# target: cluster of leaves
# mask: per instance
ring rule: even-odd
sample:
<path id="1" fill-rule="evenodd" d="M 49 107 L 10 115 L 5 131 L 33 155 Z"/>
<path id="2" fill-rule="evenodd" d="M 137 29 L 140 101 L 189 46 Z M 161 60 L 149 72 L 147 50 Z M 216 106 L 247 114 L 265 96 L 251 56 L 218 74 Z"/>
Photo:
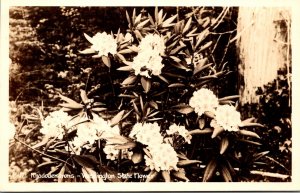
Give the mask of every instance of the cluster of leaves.
<path id="1" fill-rule="evenodd" d="M 89 44 L 84 40 L 83 33 L 92 34 L 97 31 L 107 31 L 111 30 L 116 31 L 120 28 L 121 32 L 125 32 L 127 28 L 126 14 L 126 10 L 133 12 L 134 7 L 22 7 L 10 7 L 10 57 L 12 61 L 10 77 L 10 94 L 11 100 L 19 99 L 25 101 L 30 100 L 33 95 L 39 100 L 43 100 L 55 104 L 57 101 L 57 91 L 69 97 L 78 94 L 78 89 L 98 89 L 101 84 L 100 92 L 111 91 L 111 86 L 107 84 L 106 77 L 100 80 L 95 77 L 103 75 L 103 67 L 97 65 L 97 61 L 88 59 L 90 58 L 79 54 L 78 51 L 83 49 Z M 234 64 L 234 44 L 228 44 L 228 40 L 235 34 L 236 9 L 232 8 L 225 14 L 224 10 L 220 7 L 177 7 L 165 7 L 164 9 L 169 13 L 175 14 L 177 10 L 179 17 L 189 16 L 193 17 L 193 21 L 197 23 L 200 30 L 212 25 L 219 16 L 222 16 L 222 21 L 212 29 L 214 36 L 209 35 L 209 39 L 220 42 L 210 51 L 209 56 L 210 61 L 220 69 L 224 67 L 218 64 L 222 64 L 229 59 Z M 215 79 L 213 86 L 218 87 L 223 96 L 236 92 L 236 87 L 222 89 L 227 83 L 232 84 L 236 81 L 232 73 L 227 79 Z M 141 8 L 135 9 L 145 14 L 155 11 L 153 7 Z M 95 67 L 90 77 L 87 85 L 87 75 L 84 70 L 91 66 Z M 48 93 L 45 84 L 51 85 L 54 89 L 56 93 Z M 225 66 L 226 69 L 235 70 L 235 66 L 230 64 Z"/>
<path id="2" fill-rule="evenodd" d="M 258 117 L 258 121 L 266 126 L 267 129 L 262 130 L 258 132 L 265 139 L 263 142 L 263 148 L 270 151 L 269 156 L 274 158 L 276 163 L 274 163 L 271 159 L 272 171 L 282 173 L 291 174 L 291 134 L 292 130 L 291 115 L 291 87 L 291 83 L 288 78 L 289 74 L 284 70 L 278 71 L 278 75 L 277 79 L 261 88 L 257 89 L 257 93 L 260 97 L 258 104 L 244 105 L 244 112 L 248 112 L 254 116 Z"/>

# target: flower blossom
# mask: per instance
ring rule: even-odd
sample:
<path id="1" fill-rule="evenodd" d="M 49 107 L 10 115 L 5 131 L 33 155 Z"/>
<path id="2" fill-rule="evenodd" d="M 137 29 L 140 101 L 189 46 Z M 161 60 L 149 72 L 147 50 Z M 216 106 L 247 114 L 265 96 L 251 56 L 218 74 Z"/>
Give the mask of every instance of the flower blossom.
<path id="1" fill-rule="evenodd" d="M 139 48 L 142 52 L 146 50 L 152 50 L 153 52 L 157 52 L 158 54 L 163 55 L 166 47 L 165 48 L 164 38 L 156 34 L 147 34 L 141 41 L 139 45 Z"/>
<path id="2" fill-rule="evenodd" d="M 64 134 L 65 134 L 65 129 L 67 129 L 68 125 L 67 125 L 71 118 L 67 113 L 61 110 L 52 112 L 41 122 L 42 126 L 42 127 L 40 131 L 43 134 L 49 137 L 57 137 L 58 139 L 62 139 Z"/>
<path id="3" fill-rule="evenodd" d="M 151 157 L 149 157 L 146 155 L 144 156 L 146 165 L 150 167 L 151 170 L 155 170 L 154 169 L 158 172 L 162 170 L 163 171 L 178 170 L 177 165 L 177 164 L 179 160 L 177 156 L 177 154 L 173 147 L 169 144 L 167 143 L 163 143 L 161 144 L 157 144 L 156 146 L 150 147 L 148 148 L 151 155 Z"/>
<path id="4" fill-rule="evenodd" d="M 225 131 L 237 131 L 239 130 L 239 126 L 241 123 L 241 116 L 239 112 L 237 111 L 236 110 L 234 106 L 228 105 L 220 105 L 216 110 L 215 114 L 216 116 L 214 117 L 216 118 L 211 121 L 211 125 L 213 128 L 217 124 L 222 127 L 223 127 Z"/>
<path id="5" fill-rule="evenodd" d="M 179 126 L 175 124 L 172 124 L 166 132 L 168 135 L 177 134 L 178 134 L 183 137 L 188 144 L 192 143 L 191 142 L 192 136 L 190 135 L 188 130 L 186 130 L 184 126 Z"/>
<path id="6" fill-rule="evenodd" d="M 132 67 L 135 71 L 135 75 L 139 75 L 151 78 L 151 74 L 157 76 L 161 74 L 161 71 L 164 66 L 162 63 L 162 57 L 160 57 L 164 54 L 165 46 L 163 38 L 156 34 L 148 34 L 140 42 L 138 55 L 133 59 Z"/>
<path id="7" fill-rule="evenodd" d="M 76 154 L 80 154 L 81 149 L 83 148 L 87 149 L 91 149 L 96 140 L 103 139 L 107 139 L 116 135 L 120 133 L 118 126 L 112 127 L 110 126 L 109 122 L 98 116 L 94 115 L 92 120 L 88 121 L 90 122 L 85 122 L 81 124 L 77 125 L 77 131 L 76 135 L 73 140 L 69 143 L 72 148 L 72 149 Z M 109 140 L 106 144 L 110 145 Z"/>
<path id="8" fill-rule="evenodd" d="M 156 123 L 143 123 L 145 124 L 140 123 L 136 123 L 133 127 L 133 128 L 130 134 L 129 133 L 129 137 L 134 138 L 139 142 L 145 145 L 152 146 L 150 147 L 155 146 L 162 143 L 163 142 L 163 138 L 161 134 L 160 133 L 160 128 L 158 124 Z"/>
<path id="9" fill-rule="evenodd" d="M 87 38 L 90 43 L 92 44 L 91 48 L 98 52 L 98 55 L 101 56 L 108 56 L 108 53 L 115 54 L 117 53 L 117 42 L 113 37 L 112 35 L 108 35 L 106 32 L 100 33 L 98 31 L 98 33 L 91 38 L 92 37 Z"/>
<path id="10" fill-rule="evenodd" d="M 194 92 L 189 102 L 189 104 L 200 117 L 204 112 L 209 111 L 214 113 L 218 105 L 218 99 L 211 90 L 205 88 L 201 88 L 200 90 Z"/>
<path id="11" fill-rule="evenodd" d="M 103 150 L 106 155 L 106 158 L 111 160 L 113 161 L 118 159 L 120 150 L 115 148 L 115 145 L 110 144 L 106 144 Z M 131 159 L 131 158 L 133 154 L 133 152 L 128 150 L 129 149 L 123 149 L 125 150 L 121 150 L 121 159 Z"/>

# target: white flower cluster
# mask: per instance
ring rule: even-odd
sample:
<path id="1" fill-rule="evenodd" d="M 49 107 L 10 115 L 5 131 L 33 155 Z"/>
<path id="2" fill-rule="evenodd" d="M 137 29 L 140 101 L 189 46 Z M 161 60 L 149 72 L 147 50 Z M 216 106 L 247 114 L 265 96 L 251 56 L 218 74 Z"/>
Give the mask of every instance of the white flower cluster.
<path id="1" fill-rule="evenodd" d="M 112 35 L 108 35 L 106 32 L 100 33 L 99 32 L 95 35 L 89 40 L 92 44 L 91 48 L 95 50 L 96 51 L 98 51 L 98 55 L 101 56 L 108 56 L 108 53 L 115 54 L 117 53 L 117 42 L 113 37 Z"/>
<path id="2" fill-rule="evenodd" d="M 164 39 L 160 36 L 156 34 L 147 34 L 141 41 L 139 45 L 139 50 L 138 54 L 133 60 L 132 67 L 135 71 L 135 75 L 139 75 L 144 76 L 149 78 L 151 77 L 149 73 L 150 73 L 156 76 L 161 74 L 161 71 L 164 66 L 162 63 L 162 59 L 161 55 L 165 54 L 164 53 L 165 48 Z"/>
<path id="3" fill-rule="evenodd" d="M 150 152 L 152 157 L 148 157 L 146 154 L 144 157 L 146 165 L 150 167 L 151 170 L 155 170 L 154 169 L 158 172 L 162 170 L 164 171 L 177 170 L 178 170 L 177 165 L 177 164 L 179 160 L 177 156 L 177 154 L 173 147 L 169 144 L 167 143 L 164 143 L 160 144 L 155 145 L 157 146 L 150 147 L 148 148 Z"/>
<path id="4" fill-rule="evenodd" d="M 160 36 L 156 34 L 147 34 L 141 41 L 139 45 L 139 47 L 141 51 L 152 50 L 153 52 L 157 52 L 159 54 L 163 55 L 165 50 L 165 46 L 164 39 Z"/>
<path id="5" fill-rule="evenodd" d="M 184 126 L 179 126 L 175 124 L 172 124 L 166 132 L 168 135 L 177 134 L 178 134 L 183 137 L 188 144 L 190 144 L 191 143 L 192 135 L 190 135 L 188 130 L 186 130 Z"/>
<path id="6" fill-rule="evenodd" d="M 58 139 L 62 139 L 64 134 L 65 134 L 65 129 L 68 129 L 68 125 L 67 125 L 71 118 L 67 113 L 62 111 L 63 110 L 59 110 L 57 111 L 51 112 L 45 119 L 41 121 L 42 128 L 41 128 L 40 132 L 48 137 L 57 137 Z"/>
<path id="7" fill-rule="evenodd" d="M 133 127 L 129 137 L 134 138 L 139 142 L 145 145 L 150 146 L 156 146 L 157 144 L 161 144 L 163 141 L 163 137 L 160 133 L 160 128 L 158 124 L 156 123 L 143 123 L 145 124 L 140 123 L 136 123 Z"/>
<path id="8" fill-rule="evenodd" d="M 82 148 L 89 149 L 90 149 L 96 140 L 101 139 L 107 139 L 114 136 L 119 134 L 119 128 L 116 126 L 111 128 L 109 122 L 105 121 L 105 120 L 98 116 L 94 115 L 93 120 L 88 122 L 87 122 L 77 125 L 77 131 L 76 135 L 73 140 L 69 144 L 71 147 L 72 151 L 76 154 L 80 154 Z M 108 150 L 104 153 L 110 154 L 116 152 L 112 152 Z"/>
<path id="9" fill-rule="evenodd" d="M 110 144 L 106 144 L 103 150 L 106 155 L 106 158 L 112 160 L 117 160 L 120 152 L 119 151 L 121 150 L 116 149 L 115 146 L 116 145 Z M 131 158 L 133 154 L 133 152 L 128 150 L 129 149 L 124 149 L 126 150 L 122 150 L 121 153 L 121 159 L 131 159 Z"/>
<path id="10" fill-rule="evenodd" d="M 156 123 L 136 123 L 133 128 L 129 136 L 129 137 L 134 138 L 139 142 L 145 145 L 147 145 L 147 149 L 148 149 L 151 155 L 151 157 L 150 157 L 146 155 L 144 156 L 145 160 L 147 166 L 149 166 L 151 170 L 155 170 L 159 172 L 160 170 L 164 170 L 168 171 L 172 170 L 176 170 L 178 169 L 176 165 L 177 165 L 178 159 L 177 154 L 173 147 L 169 144 L 167 143 L 163 143 L 163 137 L 160 133 L 160 128 L 158 124 Z"/>
<path id="11" fill-rule="evenodd" d="M 220 105 L 216 110 L 215 115 L 215 119 L 212 120 L 211 125 L 213 128 L 217 124 L 222 127 L 223 127 L 225 131 L 237 131 L 239 130 L 239 126 L 241 123 L 241 116 L 239 112 L 237 111 L 236 110 L 234 106 L 228 105 Z"/>
<path id="12" fill-rule="evenodd" d="M 201 88 L 200 90 L 194 92 L 189 102 L 189 105 L 194 108 L 194 110 L 200 117 L 204 112 L 209 111 L 214 113 L 216 108 L 218 107 L 219 103 L 218 104 L 218 99 L 211 90 L 205 88 Z"/>
<path id="13" fill-rule="evenodd" d="M 211 125 L 212 127 L 216 127 L 218 125 L 222 127 L 225 131 L 237 131 L 239 130 L 239 126 L 241 123 L 241 117 L 240 113 L 236 110 L 234 106 L 228 105 L 219 105 L 218 99 L 211 90 L 209 90 L 205 88 L 201 88 L 200 90 L 194 92 L 189 102 L 189 105 L 194 108 L 195 112 L 200 116 L 205 112 L 208 111 L 212 112 L 215 116 L 215 118 L 211 121 Z"/>

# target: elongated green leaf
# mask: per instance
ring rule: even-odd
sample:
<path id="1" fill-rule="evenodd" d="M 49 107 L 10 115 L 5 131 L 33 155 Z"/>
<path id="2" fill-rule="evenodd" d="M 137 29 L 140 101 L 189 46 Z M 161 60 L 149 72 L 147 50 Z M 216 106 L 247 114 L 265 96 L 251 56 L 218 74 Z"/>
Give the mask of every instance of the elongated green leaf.
<path id="1" fill-rule="evenodd" d="M 121 50 L 117 53 L 122 54 L 128 54 L 133 52 L 133 50 L 128 48 L 126 49 Z"/>
<path id="2" fill-rule="evenodd" d="M 151 80 L 148 78 L 142 76 L 141 78 L 141 82 L 142 86 L 145 91 L 145 93 L 148 93 L 150 91 L 151 85 Z"/>
<path id="3" fill-rule="evenodd" d="M 124 85 L 128 85 L 132 84 L 136 81 L 137 77 L 133 75 L 128 77 L 120 84 Z"/>
<path id="4" fill-rule="evenodd" d="M 171 50 L 170 55 L 175 55 L 176 54 L 185 47 L 187 46 L 185 45 L 178 45 L 176 48 Z"/>
<path id="5" fill-rule="evenodd" d="M 157 112 L 151 113 L 151 114 L 147 116 L 149 118 L 154 116 L 158 114 L 159 113 L 160 113 L 158 110 Z"/>
<path id="6" fill-rule="evenodd" d="M 120 53 L 116 53 L 116 56 L 124 63 L 126 61 L 125 57 L 121 54 Z"/>
<path id="7" fill-rule="evenodd" d="M 80 90 L 80 95 L 83 102 L 83 103 L 87 104 L 86 103 L 88 100 L 87 94 L 85 90 L 81 89 Z"/>
<path id="8" fill-rule="evenodd" d="M 162 23 L 163 19 L 163 9 L 161 9 L 158 14 L 158 20 L 156 20 L 158 25 L 160 25 Z"/>
<path id="9" fill-rule="evenodd" d="M 182 60 L 175 56 L 169 56 L 171 59 L 178 63 L 182 62 L 180 61 Z"/>
<path id="10" fill-rule="evenodd" d="M 150 158 L 152 159 L 152 156 L 147 148 L 143 148 L 144 153 Z"/>
<path id="11" fill-rule="evenodd" d="M 158 21 L 158 7 L 156 5 L 154 12 L 155 21 Z"/>
<path id="12" fill-rule="evenodd" d="M 256 145 L 260 145 L 258 146 L 263 145 L 261 143 L 250 140 L 244 139 L 236 139 L 239 141 L 251 144 Z"/>
<path id="13" fill-rule="evenodd" d="M 72 105 L 80 105 L 80 104 L 73 100 L 60 94 L 59 93 L 59 97 L 66 102 Z"/>
<path id="14" fill-rule="evenodd" d="M 173 108 L 178 112 L 184 114 L 188 114 L 194 111 L 194 109 L 187 104 L 183 103 L 176 105 L 171 108 Z"/>
<path id="15" fill-rule="evenodd" d="M 253 161 L 257 161 L 259 159 L 263 157 L 269 153 L 269 151 L 263 151 L 265 152 L 261 152 L 254 155 L 254 157 Z"/>
<path id="16" fill-rule="evenodd" d="M 216 118 L 215 117 L 214 113 L 213 113 L 209 111 L 205 111 L 204 114 L 205 115 L 208 117 L 214 119 L 212 118 Z"/>
<path id="17" fill-rule="evenodd" d="M 176 24 L 171 24 L 176 18 L 178 15 L 178 14 L 175 15 L 167 19 L 162 23 L 162 27 L 165 27 L 163 28 L 168 27 L 175 25 Z"/>
<path id="18" fill-rule="evenodd" d="M 221 139 L 220 148 L 220 154 L 222 154 L 227 150 L 229 143 L 228 137 L 224 137 Z"/>
<path id="19" fill-rule="evenodd" d="M 111 122 L 111 127 L 112 127 L 118 124 L 122 118 L 124 114 L 125 110 L 120 111 L 117 115 L 116 115 L 112 118 L 110 124 Z"/>
<path id="20" fill-rule="evenodd" d="M 107 110 L 107 108 L 96 107 L 91 109 L 91 110 L 95 112 L 101 112 Z"/>
<path id="21" fill-rule="evenodd" d="M 104 56 L 101 56 L 103 62 L 109 69 L 111 66 L 111 62 L 109 57 L 102 55 Z"/>
<path id="22" fill-rule="evenodd" d="M 197 36 L 199 34 L 197 33 L 193 33 L 196 32 L 198 28 L 197 27 L 195 28 L 189 32 L 186 36 L 189 37 Z"/>
<path id="23" fill-rule="evenodd" d="M 146 19 L 146 20 L 142 22 L 137 25 L 137 28 L 141 28 L 145 26 L 143 25 L 146 25 L 150 20 L 151 19 Z"/>
<path id="24" fill-rule="evenodd" d="M 215 173 L 217 167 L 217 163 L 215 159 L 213 158 L 207 165 L 205 171 L 204 170 L 203 182 L 207 182 L 208 181 L 212 178 Z"/>
<path id="25" fill-rule="evenodd" d="M 141 40 L 143 37 L 140 32 L 139 30 L 135 30 L 134 33 L 139 40 Z"/>
<path id="26" fill-rule="evenodd" d="M 168 84 L 169 84 L 169 82 L 164 76 L 160 75 L 158 75 L 158 79 L 159 78 Z"/>
<path id="27" fill-rule="evenodd" d="M 44 162 L 38 165 L 37 164 L 37 168 L 40 168 L 46 166 L 51 167 L 47 165 L 53 165 L 53 164 L 57 165 L 57 162 L 53 161 L 46 161 L 48 162 Z"/>
<path id="28" fill-rule="evenodd" d="M 92 58 L 96 59 L 101 58 L 101 56 L 97 54 L 95 55 L 93 55 Z"/>
<path id="29" fill-rule="evenodd" d="M 242 124 L 246 124 L 251 123 L 256 119 L 253 117 L 249 117 L 251 118 L 248 118 L 242 121 Z"/>
<path id="30" fill-rule="evenodd" d="M 92 38 L 93 37 L 91 37 L 85 33 L 84 34 L 85 38 L 92 44 L 94 44 L 94 42 Z"/>
<path id="31" fill-rule="evenodd" d="M 201 46 L 199 52 L 203 51 L 211 46 L 213 42 L 211 41 L 210 41 L 205 44 L 206 45 Z"/>
<path id="32" fill-rule="evenodd" d="M 95 50 L 91 48 L 88 48 L 86 49 L 78 52 L 81 54 L 94 54 L 97 52 Z"/>
<path id="33" fill-rule="evenodd" d="M 190 131 L 189 132 L 190 135 L 204 134 L 208 134 L 213 132 L 213 129 L 211 128 L 207 128 L 203 129 L 197 129 Z"/>
<path id="34" fill-rule="evenodd" d="M 147 121 L 156 121 L 164 119 L 162 117 L 160 118 L 155 118 L 147 119 Z"/>
<path id="35" fill-rule="evenodd" d="M 236 99 L 240 98 L 240 95 L 234 95 L 225 97 L 219 99 L 219 102 L 223 101 Z"/>
<path id="36" fill-rule="evenodd" d="M 44 136 L 44 137 L 41 142 L 38 143 L 31 147 L 34 149 L 35 149 L 44 145 L 47 144 L 50 139 L 49 136 Z"/>
<path id="37" fill-rule="evenodd" d="M 177 178 L 181 180 L 183 180 L 187 182 L 190 180 L 186 177 L 184 169 L 180 168 L 179 171 L 176 171 L 172 172 L 172 175 Z"/>
<path id="38" fill-rule="evenodd" d="M 169 171 L 164 170 L 163 172 L 162 170 L 162 177 L 164 178 L 165 182 L 171 182 L 171 179 Z"/>
<path id="39" fill-rule="evenodd" d="M 136 143 L 134 142 L 127 142 L 127 143 L 120 145 L 115 146 L 115 149 L 131 149 L 135 147 L 136 147 Z"/>
<path id="40" fill-rule="evenodd" d="M 224 129 L 224 128 L 216 124 L 214 128 L 213 133 L 211 137 L 211 138 L 215 138 L 216 137 L 225 130 Z"/>
<path id="41" fill-rule="evenodd" d="M 241 127 L 265 127 L 265 126 L 259 123 L 246 123 L 242 122 L 240 126 Z"/>
<path id="42" fill-rule="evenodd" d="M 146 182 L 150 182 L 155 180 L 158 175 L 158 172 L 155 170 L 151 170 L 146 179 Z"/>
<path id="43" fill-rule="evenodd" d="M 184 28 L 182 32 L 183 34 L 187 31 L 188 31 L 191 25 L 192 19 L 192 17 L 190 17 Z"/>
<path id="44" fill-rule="evenodd" d="M 132 26 L 130 17 L 126 9 L 126 18 L 128 23 L 128 27 L 131 28 Z"/>
<path id="45" fill-rule="evenodd" d="M 140 22 L 142 14 L 139 14 L 134 20 L 134 26 L 138 23 Z"/>
<path id="46" fill-rule="evenodd" d="M 208 75 L 206 76 L 198 78 L 203 81 L 204 80 L 215 79 L 219 78 L 217 76 L 213 75 Z"/>
<path id="47" fill-rule="evenodd" d="M 200 33 L 197 37 L 197 42 L 195 46 L 195 48 L 199 48 L 198 47 L 202 41 L 206 38 L 209 33 L 209 31 L 210 30 L 206 29 Z"/>
<path id="48" fill-rule="evenodd" d="M 178 160 L 177 166 L 181 166 L 179 167 L 183 166 L 187 166 L 188 165 L 201 163 L 201 161 L 197 160 L 180 160 L 179 162 Z"/>
<path id="49" fill-rule="evenodd" d="M 185 85 L 181 83 L 175 83 L 171 84 L 167 87 L 172 88 L 184 87 Z"/>
<path id="50" fill-rule="evenodd" d="M 78 103 L 72 103 L 74 104 L 66 103 L 62 103 L 57 105 L 59 105 L 59 106 L 67 108 L 72 110 L 77 109 L 82 109 L 83 107 L 83 105 Z"/>
<path id="51" fill-rule="evenodd" d="M 125 119 L 130 115 L 133 110 L 132 108 L 131 110 L 124 115 L 121 120 L 121 121 Z"/>
<path id="52" fill-rule="evenodd" d="M 242 135 L 253 137 L 260 139 L 260 136 L 254 132 L 246 130 L 239 130 L 239 132 L 238 133 Z"/>
<path id="53" fill-rule="evenodd" d="M 156 102 L 152 100 L 152 101 L 149 102 L 149 105 L 154 108 L 157 109 L 158 109 L 158 104 Z"/>
<path id="54" fill-rule="evenodd" d="M 136 20 L 136 9 L 134 7 L 132 15 L 132 22 L 134 25 L 134 21 Z"/>
<path id="55" fill-rule="evenodd" d="M 210 63 L 205 65 L 204 64 L 208 61 L 207 58 L 203 58 L 205 59 L 202 59 L 198 65 L 194 68 L 193 75 L 195 75 L 209 67 L 214 63 Z"/>
<path id="56" fill-rule="evenodd" d="M 116 70 L 123 71 L 131 71 L 134 69 L 130 66 L 124 66 L 119 68 Z"/>
<path id="57" fill-rule="evenodd" d="M 134 52 L 138 52 L 139 50 L 139 48 L 137 46 L 133 45 L 132 46 L 128 46 L 128 49 L 132 50 Z"/>
<path id="58" fill-rule="evenodd" d="M 205 119 L 201 118 L 200 118 L 198 122 L 199 122 L 199 128 L 202 130 L 204 128 L 205 124 Z"/>
<path id="59" fill-rule="evenodd" d="M 222 176 L 226 183 L 227 182 L 232 182 L 232 176 L 228 168 L 223 164 L 221 167 L 221 174 Z"/>

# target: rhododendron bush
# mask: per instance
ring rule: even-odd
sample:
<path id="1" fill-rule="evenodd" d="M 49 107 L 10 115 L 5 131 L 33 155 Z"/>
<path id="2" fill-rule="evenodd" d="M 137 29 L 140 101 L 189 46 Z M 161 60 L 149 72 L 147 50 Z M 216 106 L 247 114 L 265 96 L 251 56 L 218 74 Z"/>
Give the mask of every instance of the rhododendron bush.
<path id="1" fill-rule="evenodd" d="M 140 182 L 157 181 L 242 181 L 242 176 L 248 174 L 252 164 L 258 161 L 266 152 L 258 152 L 247 156 L 249 167 L 244 169 L 245 148 L 259 145 L 260 138 L 252 129 L 263 125 L 254 122 L 253 117 L 242 117 L 239 111 L 239 95 L 218 97 L 218 88 L 213 81 L 225 77 L 228 72 L 225 67 L 227 62 L 216 64 L 211 56 L 211 52 L 217 45 L 219 41 L 213 41 L 218 34 L 210 32 L 219 25 L 223 18 L 219 17 L 209 25 L 202 22 L 191 13 L 182 18 L 177 15 L 169 15 L 162 9 L 155 8 L 155 12 L 147 15 L 135 11 L 131 13 L 125 12 L 129 28 L 125 31 L 98 31 L 82 34 L 85 38 L 88 46 L 79 53 L 98 63 L 94 66 L 88 66 L 83 70 L 89 77 L 98 66 L 104 67 L 106 76 L 98 75 L 96 79 L 107 79 L 113 92 L 112 104 L 108 104 L 100 97 L 105 93 L 95 92 L 97 85 L 91 85 L 78 89 L 79 96 L 69 97 L 59 94 L 59 108 L 44 117 L 43 113 L 39 112 L 40 126 L 39 132 L 43 135 L 43 139 L 30 148 L 43 153 L 37 154 L 42 163 L 38 166 L 40 174 L 56 174 L 60 175 L 69 174 L 67 178 L 59 177 L 53 181 L 83 182 L 105 182 L 136 181 Z M 91 87 L 94 91 L 86 89 Z"/>

